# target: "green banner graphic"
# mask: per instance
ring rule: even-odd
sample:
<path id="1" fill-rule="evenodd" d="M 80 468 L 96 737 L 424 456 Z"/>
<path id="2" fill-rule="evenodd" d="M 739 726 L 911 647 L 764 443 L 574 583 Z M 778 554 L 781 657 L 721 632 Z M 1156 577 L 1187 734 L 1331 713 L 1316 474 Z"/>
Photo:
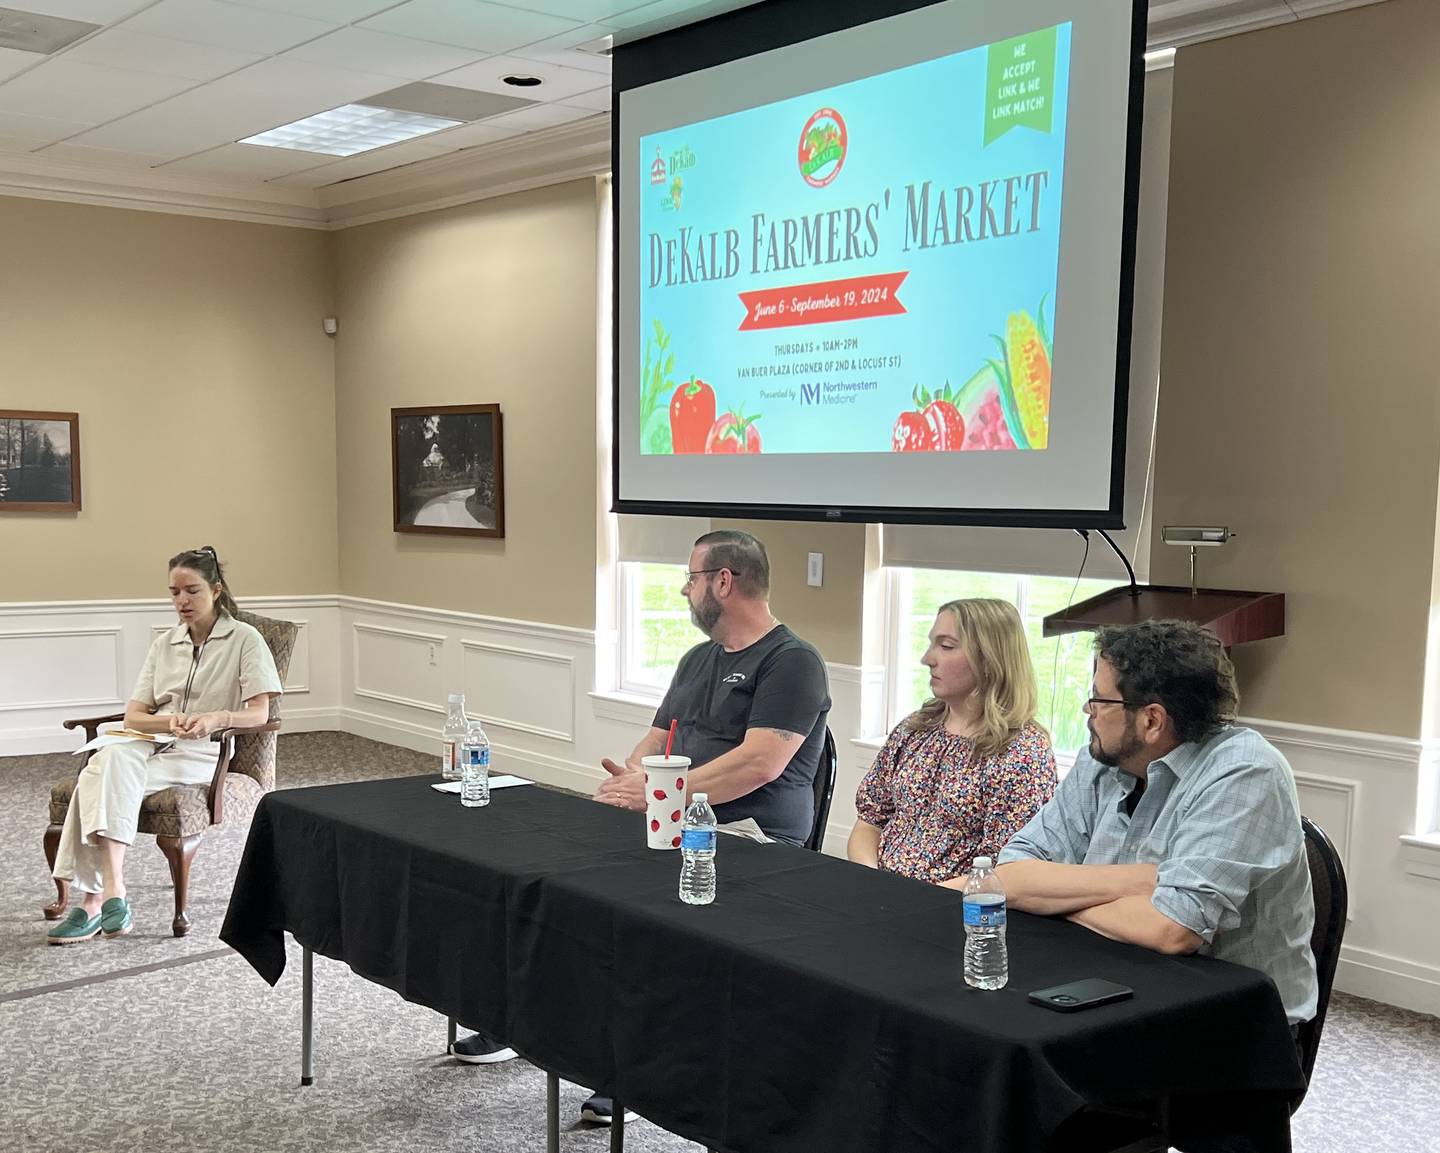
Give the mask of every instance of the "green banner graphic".
<path id="1" fill-rule="evenodd" d="M 1049 134 L 1052 125 L 1057 29 L 1051 27 L 989 46 L 985 113 L 984 144 L 988 145 L 1015 127 L 1028 127 Z"/>

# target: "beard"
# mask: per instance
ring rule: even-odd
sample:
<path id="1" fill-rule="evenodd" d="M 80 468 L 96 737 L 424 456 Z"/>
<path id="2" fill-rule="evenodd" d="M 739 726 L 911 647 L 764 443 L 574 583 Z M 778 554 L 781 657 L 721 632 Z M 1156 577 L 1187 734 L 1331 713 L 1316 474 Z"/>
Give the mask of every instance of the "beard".
<path id="1" fill-rule="evenodd" d="M 1135 729 L 1133 716 L 1128 716 L 1119 744 L 1115 748 L 1107 750 L 1096 733 L 1092 730 L 1090 734 L 1089 753 L 1098 763 L 1111 767 L 1122 767 L 1121 762 L 1132 758 L 1142 750 L 1143 745 Z"/>
<path id="2" fill-rule="evenodd" d="M 698 606 L 692 603 L 690 607 L 690 614 L 692 622 L 699 630 L 709 636 L 722 615 L 722 606 L 714 594 L 713 590 L 707 587 L 704 597 Z"/>

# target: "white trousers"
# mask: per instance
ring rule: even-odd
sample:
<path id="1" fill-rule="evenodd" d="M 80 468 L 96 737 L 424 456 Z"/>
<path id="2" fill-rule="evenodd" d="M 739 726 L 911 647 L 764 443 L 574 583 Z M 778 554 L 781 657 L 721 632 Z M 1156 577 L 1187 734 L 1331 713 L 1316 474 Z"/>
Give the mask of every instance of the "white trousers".
<path id="1" fill-rule="evenodd" d="M 69 882 L 78 890 L 89 893 L 103 892 L 102 851 L 95 838 L 100 836 L 129 845 L 137 833 L 139 811 L 144 798 L 171 786 L 207 783 L 213 778 L 219 747 L 209 741 L 179 741 L 161 753 L 153 745 L 139 740 L 98 749 L 81 771 L 66 814 L 52 876 Z"/>

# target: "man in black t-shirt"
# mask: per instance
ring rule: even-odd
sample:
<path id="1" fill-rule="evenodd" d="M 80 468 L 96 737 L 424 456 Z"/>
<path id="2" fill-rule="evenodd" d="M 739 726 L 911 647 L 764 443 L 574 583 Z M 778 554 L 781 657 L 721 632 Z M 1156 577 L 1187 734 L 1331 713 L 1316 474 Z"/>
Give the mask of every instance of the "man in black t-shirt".
<path id="1" fill-rule="evenodd" d="M 723 529 L 699 537 L 691 554 L 684 590 L 694 624 L 711 638 L 684 655 L 649 731 L 622 765 L 607 759 L 602 763 L 610 774 L 595 793 L 597 800 L 636 810 L 645 809 L 642 756 L 663 754 L 671 721 L 678 721 L 673 753 L 690 757 L 689 793 L 706 792 L 721 823 L 752 818 L 769 837 L 799 845 L 810 836 L 814 817 L 814 780 L 823 749 L 830 701 L 824 664 L 817 650 L 774 619 L 768 605 L 769 561 L 762 543 L 748 533 Z"/>
<path id="2" fill-rule="evenodd" d="M 706 792 L 721 823 L 752 817 L 769 837 L 799 845 L 807 839 L 814 823 L 814 779 L 823 750 L 830 701 L 825 666 L 816 649 L 777 622 L 768 610 L 769 561 L 762 543 L 746 532 L 725 530 L 700 536 L 691 554 L 684 589 L 695 625 L 712 639 L 691 649 L 682 659 L 651 728 L 622 766 L 606 758 L 602 763 L 610 775 L 595 793 L 597 800 L 642 812 L 645 807 L 642 756 L 663 754 L 672 718 L 678 722 L 673 752 L 690 757 L 689 793 Z M 516 1052 L 498 1039 L 479 1033 L 452 1044 L 451 1051 L 464 1062 L 490 1063 L 512 1059 Z M 613 1124 L 613 1100 L 596 1094 L 581 1105 L 582 1119 L 603 1124 Z"/>

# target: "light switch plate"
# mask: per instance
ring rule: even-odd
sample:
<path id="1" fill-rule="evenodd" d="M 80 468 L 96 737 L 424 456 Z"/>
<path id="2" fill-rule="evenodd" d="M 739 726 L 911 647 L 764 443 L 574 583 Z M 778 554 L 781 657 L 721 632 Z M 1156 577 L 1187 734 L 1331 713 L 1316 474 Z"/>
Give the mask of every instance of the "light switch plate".
<path id="1" fill-rule="evenodd" d="M 808 555 L 807 572 L 807 585 L 814 587 L 821 587 L 823 580 L 823 553 L 811 551 Z"/>

